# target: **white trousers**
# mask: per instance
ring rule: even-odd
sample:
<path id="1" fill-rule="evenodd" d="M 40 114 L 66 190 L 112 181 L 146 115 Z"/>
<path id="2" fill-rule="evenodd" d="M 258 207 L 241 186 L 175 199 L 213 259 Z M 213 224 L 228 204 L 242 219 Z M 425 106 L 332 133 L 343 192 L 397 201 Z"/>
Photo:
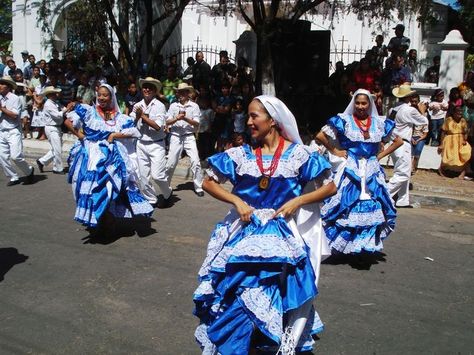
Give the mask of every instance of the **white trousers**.
<path id="1" fill-rule="evenodd" d="M 0 131 L 0 162 L 6 176 L 10 178 L 10 181 L 15 181 L 20 179 L 12 164 L 12 160 L 18 168 L 22 171 L 23 175 L 28 175 L 32 172 L 32 168 L 25 160 L 23 153 L 22 135 L 19 128 L 16 128 L 4 131 Z"/>
<path id="2" fill-rule="evenodd" d="M 192 134 L 181 136 L 171 134 L 170 139 L 167 166 L 168 181 L 170 182 L 182 152 L 184 150 L 189 157 L 191 162 L 191 169 L 193 176 L 194 190 L 197 192 L 201 192 L 203 179 L 201 166 L 197 148 L 195 136 Z"/>
<path id="3" fill-rule="evenodd" d="M 391 154 L 394 164 L 394 173 L 388 184 L 389 191 L 392 198 L 397 194 L 398 194 L 396 205 L 400 207 L 409 205 L 409 186 L 412 166 L 411 159 L 411 144 L 404 141 L 402 146 L 397 149 Z"/>
<path id="4" fill-rule="evenodd" d="M 153 204 L 157 202 L 157 196 L 151 180 L 152 178 L 160 189 L 162 194 L 165 199 L 169 198 L 173 190 L 171 190 L 166 172 L 166 156 L 165 141 L 155 142 L 148 142 L 139 140 L 136 147 L 139 167 L 141 191 L 150 203 Z"/>
<path id="5" fill-rule="evenodd" d="M 64 171 L 62 160 L 62 132 L 61 127 L 55 126 L 45 126 L 45 133 L 52 148 L 42 157 L 38 160 L 44 165 L 48 165 L 52 160 L 53 164 L 53 171 L 60 172 Z"/>

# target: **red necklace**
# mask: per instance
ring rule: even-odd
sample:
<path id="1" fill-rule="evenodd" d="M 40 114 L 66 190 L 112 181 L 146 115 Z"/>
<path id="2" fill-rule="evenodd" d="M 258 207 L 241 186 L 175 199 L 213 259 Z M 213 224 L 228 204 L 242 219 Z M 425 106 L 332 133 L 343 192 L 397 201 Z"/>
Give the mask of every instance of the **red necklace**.
<path id="1" fill-rule="evenodd" d="M 113 110 L 104 112 L 100 106 L 99 106 L 97 111 L 99 115 L 104 121 L 105 124 L 112 127 L 116 125 L 115 114 L 117 113 Z M 112 123 L 108 123 L 109 121 L 113 121 Z M 106 117 L 112 117 L 108 119 Z"/>
<path id="2" fill-rule="evenodd" d="M 267 168 L 263 168 L 262 154 L 261 147 L 256 148 L 255 152 L 257 165 L 262 175 L 260 179 L 258 184 L 259 188 L 264 190 L 267 189 L 270 183 L 270 178 L 275 172 L 278 166 L 280 158 L 281 157 L 285 141 L 284 141 L 283 137 L 280 137 L 278 146 L 273 156 L 270 166 Z"/>
<path id="3" fill-rule="evenodd" d="M 368 116 L 365 126 L 356 116 L 353 116 L 356 124 L 359 128 L 363 135 L 364 139 L 369 139 L 370 137 L 369 131 L 371 126 L 371 116 Z"/>

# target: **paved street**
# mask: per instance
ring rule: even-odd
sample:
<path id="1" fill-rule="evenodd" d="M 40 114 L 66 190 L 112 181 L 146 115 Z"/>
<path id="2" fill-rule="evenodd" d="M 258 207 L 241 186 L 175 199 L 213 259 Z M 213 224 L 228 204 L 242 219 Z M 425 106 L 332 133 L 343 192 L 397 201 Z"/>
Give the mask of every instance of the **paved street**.
<path id="1" fill-rule="evenodd" d="M 227 206 L 208 197 L 198 198 L 182 180 L 173 181 L 179 188 L 174 208 L 155 211 L 152 223 L 141 220 L 134 224 L 122 224 L 119 238 L 99 243 L 89 240 L 83 227 L 72 220 L 74 205 L 70 188 L 64 177 L 45 173 L 34 185 L 6 187 L 5 176 L 0 177 L 0 208 L 2 227 L 0 234 L 0 354 L 199 354 L 193 335 L 197 321 L 192 314 L 192 293 L 197 284 L 196 273 L 204 256 L 208 236 L 213 226 L 227 211 Z M 425 209 L 400 210 L 397 230 L 385 244 L 384 253 L 376 256 L 371 265 L 362 265 L 352 260 L 330 260 L 323 266 L 317 308 L 326 326 L 318 342 L 315 354 L 474 354 L 474 285 L 474 226 L 472 215 Z"/>

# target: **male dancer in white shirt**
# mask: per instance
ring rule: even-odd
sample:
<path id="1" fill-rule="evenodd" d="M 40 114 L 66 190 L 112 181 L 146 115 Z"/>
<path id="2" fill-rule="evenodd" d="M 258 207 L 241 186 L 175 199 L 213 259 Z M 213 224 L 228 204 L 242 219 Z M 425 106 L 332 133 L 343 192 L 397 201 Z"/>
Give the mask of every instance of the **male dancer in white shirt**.
<path id="1" fill-rule="evenodd" d="M 139 81 L 142 92 L 143 99 L 133 106 L 133 110 L 130 116 L 135 118 L 137 126 L 142 136 L 137 142 L 137 153 L 141 182 L 141 192 L 153 206 L 157 204 L 157 196 L 151 181 L 153 179 L 160 189 L 163 196 L 163 200 L 160 207 L 169 207 L 172 193 L 166 172 L 166 154 L 165 143 L 166 133 L 163 131 L 166 126 L 166 107 L 156 97 L 160 92 L 162 85 L 160 81 L 151 77 L 148 77 Z"/>
<path id="2" fill-rule="evenodd" d="M 47 153 L 36 161 L 40 172 L 43 172 L 44 165 L 48 165 L 52 160 L 53 164 L 53 168 L 52 172 L 55 174 L 64 174 L 64 170 L 62 160 L 62 132 L 61 128 L 67 108 L 61 105 L 58 100 L 58 95 L 61 91 L 61 89 L 49 86 L 43 89 L 41 96 L 46 97 L 47 99 L 43 108 L 43 116 L 45 127 L 45 133 L 52 148 Z"/>
<path id="3" fill-rule="evenodd" d="M 412 208 L 409 199 L 409 186 L 412 166 L 411 161 L 411 139 L 413 130 L 413 126 L 428 124 L 427 118 L 416 109 L 410 105 L 410 98 L 417 92 L 411 89 L 411 85 L 402 85 L 392 90 L 393 95 L 400 99 L 400 104 L 392 108 L 390 115 L 395 121 L 395 127 L 391 137 L 397 136 L 401 137 L 403 141 L 403 145 L 393 152 L 391 156 L 394 162 L 394 173 L 388 183 L 388 188 L 391 196 L 399 195 L 396 202 L 396 208 Z"/>
<path id="4" fill-rule="evenodd" d="M 178 101 L 171 104 L 167 113 L 167 122 L 170 132 L 170 139 L 167 166 L 169 182 L 171 179 L 181 154 L 184 149 L 191 161 L 191 169 L 193 176 L 194 189 L 196 194 L 200 197 L 204 196 L 202 185 L 203 180 L 200 162 L 194 132 L 199 125 L 200 115 L 200 110 L 198 105 L 190 100 L 190 94 L 195 88 L 185 83 L 180 83 L 176 89 L 176 94 Z"/>
<path id="5" fill-rule="evenodd" d="M 21 106 L 18 96 L 12 93 L 17 86 L 10 76 L 5 76 L 0 79 L 0 162 L 6 176 L 11 179 L 6 186 L 12 186 L 20 183 L 20 178 L 10 162 L 13 161 L 26 177 L 24 184 L 29 184 L 33 182 L 34 178 L 34 168 L 28 165 L 24 158 L 23 151 L 20 114 Z"/>

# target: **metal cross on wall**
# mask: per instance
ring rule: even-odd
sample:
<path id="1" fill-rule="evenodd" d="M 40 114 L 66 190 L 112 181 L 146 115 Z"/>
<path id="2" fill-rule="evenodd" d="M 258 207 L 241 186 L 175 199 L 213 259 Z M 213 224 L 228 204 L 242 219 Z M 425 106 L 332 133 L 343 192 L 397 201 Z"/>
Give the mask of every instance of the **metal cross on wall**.
<path id="1" fill-rule="evenodd" d="M 345 39 L 344 35 L 343 35 L 341 40 L 337 41 L 340 42 L 342 42 L 340 52 L 343 53 L 344 49 L 344 42 L 349 42 L 346 40 Z"/>
<path id="2" fill-rule="evenodd" d="M 196 45 L 197 48 L 199 48 L 199 43 L 202 42 L 199 38 L 199 36 L 197 36 L 197 38 L 194 42 L 198 43 Z"/>

